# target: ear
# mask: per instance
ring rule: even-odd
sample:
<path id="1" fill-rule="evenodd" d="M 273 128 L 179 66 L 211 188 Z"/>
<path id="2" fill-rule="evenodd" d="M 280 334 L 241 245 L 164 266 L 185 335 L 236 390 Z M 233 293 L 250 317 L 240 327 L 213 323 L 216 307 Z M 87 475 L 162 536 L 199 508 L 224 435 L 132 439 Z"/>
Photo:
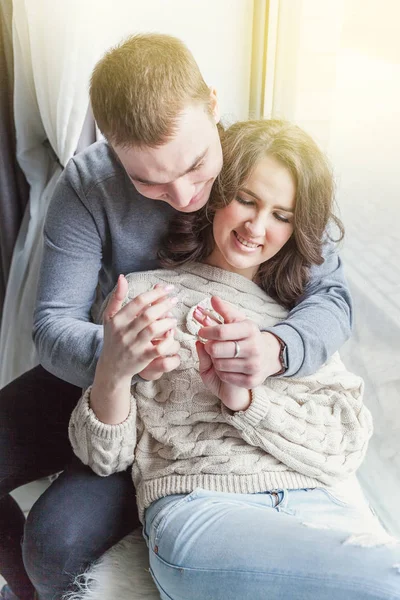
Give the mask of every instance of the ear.
<path id="1" fill-rule="evenodd" d="M 216 89 L 212 87 L 210 87 L 210 104 L 213 116 L 216 124 L 220 121 L 220 112 L 219 103 L 218 101 Z"/>

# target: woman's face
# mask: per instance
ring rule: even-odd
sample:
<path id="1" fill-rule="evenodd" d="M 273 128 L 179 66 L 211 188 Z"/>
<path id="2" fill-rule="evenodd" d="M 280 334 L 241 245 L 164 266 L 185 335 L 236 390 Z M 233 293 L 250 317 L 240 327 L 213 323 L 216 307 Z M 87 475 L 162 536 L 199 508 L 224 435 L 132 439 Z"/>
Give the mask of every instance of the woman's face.
<path id="1" fill-rule="evenodd" d="M 260 264 L 269 260 L 282 248 L 292 235 L 294 227 L 294 215 L 296 191 L 295 183 L 289 170 L 274 157 L 265 156 L 258 163 L 237 195 L 229 205 L 217 211 L 214 217 L 213 228 L 215 247 L 208 259 L 207 263 L 242 275 L 250 279 L 254 278 Z"/>

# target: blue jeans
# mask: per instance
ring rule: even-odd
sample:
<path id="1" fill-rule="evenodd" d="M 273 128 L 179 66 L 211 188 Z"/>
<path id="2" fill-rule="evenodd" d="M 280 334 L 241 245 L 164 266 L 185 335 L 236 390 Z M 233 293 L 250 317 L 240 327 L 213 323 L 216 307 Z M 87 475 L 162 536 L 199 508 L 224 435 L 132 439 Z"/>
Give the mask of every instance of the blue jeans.
<path id="1" fill-rule="evenodd" d="M 75 458 L 61 475 L 39 499 L 31 510 L 26 523 L 23 545 L 23 557 L 26 570 L 41 600 L 60 600 L 65 592 L 69 590 L 75 576 L 81 573 L 111 547 L 139 525 L 130 470 L 114 474 L 109 477 L 100 477 Z"/>
<path id="2" fill-rule="evenodd" d="M 311 600 L 334 600 L 400 599 L 400 546 L 387 535 L 366 503 L 362 509 L 339 499 L 319 488 L 244 495 L 214 492 L 198 489 L 187 495 L 174 495 L 156 501 L 146 511 L 144 532 L 149 548 L 151 572 L 163 600 Z"/>
<path id="3" fill-rule="evenodd" d="M 70 416 L 81 394 L 81 389 L 59 379 L 38 365 L 0 390 L 0 572 L 19 600 L 32 600 L 35 585 L 41 600 L 58 600 L 69 587 L 75 576 L 100 557 L 104 552 L 138 525 L 134 491 L 130 470 L 101 478 L 75 458 L 68 438 L 68 424 Z M 62 470 L 62 474 L 41 497 L 30 512 L 26 526 L 24 515 L 9 493 L 19 486 Z M 24 534 L 23 553 L 21 540 Z"/>

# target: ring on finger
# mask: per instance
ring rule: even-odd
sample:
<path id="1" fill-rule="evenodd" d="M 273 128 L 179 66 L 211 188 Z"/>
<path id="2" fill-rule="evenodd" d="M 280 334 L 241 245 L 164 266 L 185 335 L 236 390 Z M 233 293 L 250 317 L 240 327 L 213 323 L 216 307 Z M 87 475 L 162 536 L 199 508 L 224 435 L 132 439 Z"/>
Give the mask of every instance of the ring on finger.
<path id="1" fill-rule="evenodd" d="M 238 342 L 239 341 L 234 341 L 235 346 L 235 350 L 233 358 L 238 358 L 240 353 L 240 346 Z"/>

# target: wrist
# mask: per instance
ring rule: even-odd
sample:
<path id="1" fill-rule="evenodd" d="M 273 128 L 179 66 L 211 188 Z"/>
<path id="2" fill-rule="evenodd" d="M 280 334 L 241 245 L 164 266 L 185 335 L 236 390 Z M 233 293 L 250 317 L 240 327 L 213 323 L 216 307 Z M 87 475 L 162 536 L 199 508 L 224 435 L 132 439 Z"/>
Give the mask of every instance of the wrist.
<path id="1" fill-rule="evenodd" d="M 118 370 L 118 365 L 115 365 L 101 355 L 100 356 L 96 366 L 94 382 L 97 382 L 98 387 L 103 386 L 110 390 L 125 386 L 131 381 L 133 375 L 121 374 Z"/>
<path id="2" fill-rule="evenodd" d="M 285 343 L 279 336 L 275 334 L 270 331 L 266 332 L 262 332 L 266 335 L 270 335 L 275 340 L 276 358 L 276 370 L 271 374 L 274 376 L 278 376 L 282 375 L 287 371 L 288 367 L 288 362 L 287 347 Z"/>
<path id="3" fill-rule="evenodd" d="M 228 397 L 222 400 L 226 407 L 235 412 L 242 412 L 248 409 L 252 401 L 251 390 L 237 387 L 236 389 L 230 391 Z"/>
<path id="4" fill-rule="evenodd" d="M 90 407 L 101 422 L 108 424 L 118 424 L 126 420 L 129 415 L 130 409 L 131 381 L 131 377 L 118 377 L 108 373 L 108 369 L 103 369 L 99 363 L 96 372 L 95 377 L 90 394 Z"/>
<path id="5" fill-rule="evenodd" d="M 243 403 L 235 409 L 233 410 L 236 412 L 243 412 L 247 410 L 250 406 L 252 401 L 252 397 L 251 390 L 244 390 L 246 393 L 246 395 L 243 394 Z"/>

